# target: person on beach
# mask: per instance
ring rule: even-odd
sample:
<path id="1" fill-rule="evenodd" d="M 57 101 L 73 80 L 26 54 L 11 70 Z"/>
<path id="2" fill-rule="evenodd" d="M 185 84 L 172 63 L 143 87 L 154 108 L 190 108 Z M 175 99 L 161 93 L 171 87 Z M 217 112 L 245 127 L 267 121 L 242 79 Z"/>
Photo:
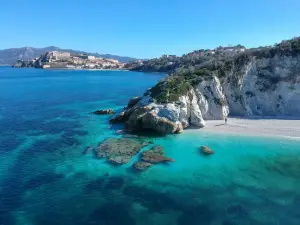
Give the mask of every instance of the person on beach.
<path id="1" fill-rule="evenodd" d="M 227 124 L 227 115 L 225 118 L 225 124 Z"/>

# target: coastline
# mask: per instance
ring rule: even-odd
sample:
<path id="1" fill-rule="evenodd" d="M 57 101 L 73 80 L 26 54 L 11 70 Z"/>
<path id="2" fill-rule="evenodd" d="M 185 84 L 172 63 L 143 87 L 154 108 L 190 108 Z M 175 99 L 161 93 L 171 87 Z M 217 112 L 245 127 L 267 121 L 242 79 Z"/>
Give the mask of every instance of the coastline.
<path id="1" fill-rule="evenodd" d="M 300 139 L 300 119 L 288 118 L 284 118 L 280 119 L 276 118 L 228 118 L 228 122 L 226 125 L 223 120 L 210 120 L 206 121 L 206 127 L 199 129 L 195 129 L 191 128 L 185 130 L 185 133 L 205 132 L 222 134 L 226 134 L 242 136 L 254 136 L 259 137 L 263 136 L 268 137 L 276 137 L 287 138 Z"/>
<path id="2" fill-rule="evenodd" d="M 92 71 L 128 71 L 130 70 L 122 69 L 95 69 L 79 68 L 42 68 L 40 69 L 49 70 L 77 70 Z"/>

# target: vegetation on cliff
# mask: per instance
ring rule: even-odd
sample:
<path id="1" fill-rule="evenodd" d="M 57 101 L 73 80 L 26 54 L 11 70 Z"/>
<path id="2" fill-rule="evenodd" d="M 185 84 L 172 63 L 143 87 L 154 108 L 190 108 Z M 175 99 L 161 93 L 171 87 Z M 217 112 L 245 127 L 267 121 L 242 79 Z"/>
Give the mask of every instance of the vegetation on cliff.
<path id="1" fill-rule="evenodd" d="M 243 46 L 238 46 L 232 47 L 228 54 L 229 47 L 225 48 L 219 47 L 213 51 L 201 50 L 190 53 L 181 57 L 169 56 L 165 56 L 159 59 L 155 59 L 147 61 L 132 70 L 165 72 L 169 72 L 168 76 L 150 89 L 151 97 L 152 97 L 161 103 L 176 102 L 181 95 L 186 95 L 191 88 L 203 81 L 209 79 L 213 76 L 216 76 L 222 79 L 225 78 L 234 85 L 238 84 L 240 78 L 243 74 L 243 70 L 253 57 L 260 59 L 265 58 L 272 58 L 276 56 L 281 56 L 292 57 L 300 55 L 300 37 L 285 41 L 284 41 L 271 47 L 263 47 L 241 50 Z M 271 68 L 266 67 L 264 70 L 259 71 L 258 77 L 262 80 L 260 91 L 272 90 L 278 82 L 295 80 L 296 76 L 300 74 L 297 67 L 295 67 L 295 71 L 287 77 L 273 76 L 274 72 Z"/>

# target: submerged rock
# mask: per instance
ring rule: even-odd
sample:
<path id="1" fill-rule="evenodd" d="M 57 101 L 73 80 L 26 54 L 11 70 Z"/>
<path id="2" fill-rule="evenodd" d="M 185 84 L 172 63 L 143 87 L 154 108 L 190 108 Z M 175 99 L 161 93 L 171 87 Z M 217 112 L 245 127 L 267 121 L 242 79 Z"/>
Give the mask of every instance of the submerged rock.
<path id="1" fill-rule="evenodd" d="M 93 113 L 97 115 L 101 115 L 114 114 L 115 113 L 114 110 L 110 109 L 105 109 L 101 110 L 97 110 Z"/>
<path id="2" fill-rule="evenodd" d="M 158 145 L 151 148 L 151 149 L 144 152 L 142 154 L 140 161 L 137 162 L 133 164 L 133 167 L 138 170 L 142 171 L 145 170 L 150 167 L 154 164 L 170 162 L 174 162 L 175 161 L 171 158 L 164 156 L 163 146 Z"/>
<path id="3" fill-rule="evenodd" d="M 146 162 L 154 164 L 165 162 L 173 162 L 175 161 L 171 158 L 167 157 L 162 154 L 164 154 L 163 149 L 161 146 L 155 146 L 149 150 L 142 153 L 142 157 L 141 159 Z"/>
<path id="4" fill-rule="evenodd" d="M 139 138 L 139 136 L 138 135 L 128 134 L 124 134 L 123 137 L 126 138 Z"/>
<path id="5" fill-rule="evenodd" d="M 146 141 L 142 142 L 141 146 L 142 144 L 142 147 L 145 147 L 149 145 L 151 143 L 149 142 Z"/>
<path id="6" fill-rule="evenodd" d="M 139 162 L 135 162 L 133 165 L 133 166 L 136 170 L 143 171 L 152 166 L 154 164 L 152 164 L 148 162 L 142 161 L 137 161 Z"/>
<path id="7" fill-rule="evenodd" d="M 101 205 L 97 208 L 90 214 L 89 219 L 85 224 L 110 225 L 122 224 L 131 225 L 135 225 L 136 223 L 134 219 L 131 216 L 128 211 L 129 210 L 128 205 L 119 203 L 114 203 L 110 202 L 110 203 L 103 204 Z"/>
<path id="8" fill-rule="evenodd" d="M 208 147 L 206 146 L 201 146 L 200 148 L 203 154 L 210 155 L 210 154 L 214 154 L 214 151 Z"/>
<path id="9" fill-rule="evenodd" d="M 133 156 L 139 152 L 142 146 L 140 142 L 132 139 L 122 138 L 109 138 L 104 141 L 97 147 L 96 152 L 96 156 L 100 158 L 105 158 L 110 162 L 114 164 L 123 164 L 128 163 L 132 156 Z"/>
<path id="10" fill-rule="evenodd" d="M 106 189 L 113 190 L 121 189 L 123 186 L 125 182 L 124 178 L 121 176 L 111 176 L 113 177 L 109 177 L 105 186 Z"/>
<path id="11" fill-rule="evenodd" d="M 83 152 L 84 155 L 88 154 L 92 149 L 93 151 L 93 147 L 91 146 L 89 147 L 87 147 Z"/>
<path id="12" fill-rule="evenodd" d="M 84 190 L 88 192 L 94 191 L 98 191 L 101 190 L 105 181 L 106 180 L 102 177 L 95 179 L 90 181 L 85 185 Z"/>

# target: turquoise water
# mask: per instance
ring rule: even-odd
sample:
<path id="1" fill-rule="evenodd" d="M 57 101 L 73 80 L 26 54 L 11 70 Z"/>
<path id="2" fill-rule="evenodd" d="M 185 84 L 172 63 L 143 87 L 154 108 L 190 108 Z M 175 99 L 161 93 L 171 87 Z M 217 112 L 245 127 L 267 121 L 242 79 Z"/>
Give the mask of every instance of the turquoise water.
<path id="1" fill-rule="evenodd" d="M 109 116 L 95 116 L 89 113 L 97 109 L 106 108 L 120 109 L 126 104 L 129 97 L 140 95 L 165 75 L 114 71 L 72 71 L 25 69 L 15 69 L 0 66 L 0 225 L 40 225 L 127 224 L 131 225 L 170 224 L 186 225 L 193 224 L 231 225 L 238 224 L 299 224 L 300 212 L 298 208 L 300 201 L 300 142 L 294 139 L 266 138 L 215 134 L 211 133 L 188 131 L 180 135 L 172 135 L 165 137 L 149 137 L 155 143 L 163 146 L 167 155 L 176 161 L 168 165 L 157 165 L 142 173 L 132 172 L 131 165 L 139 156 L 134 157 L 128 164 L 120 166 L 111 166 L 103 160 L 96 159 L 92 153 L 83 156 L 82 152 L 89 146 L 95 146 L 107 137 L 118 136 L 115 130 L 122 129 L 122 125 L 110 127 L 108 123 Z M 215 151 L 214 155 L 207 157 L 199 154 L 200 145 L 207 145 Z"/>

